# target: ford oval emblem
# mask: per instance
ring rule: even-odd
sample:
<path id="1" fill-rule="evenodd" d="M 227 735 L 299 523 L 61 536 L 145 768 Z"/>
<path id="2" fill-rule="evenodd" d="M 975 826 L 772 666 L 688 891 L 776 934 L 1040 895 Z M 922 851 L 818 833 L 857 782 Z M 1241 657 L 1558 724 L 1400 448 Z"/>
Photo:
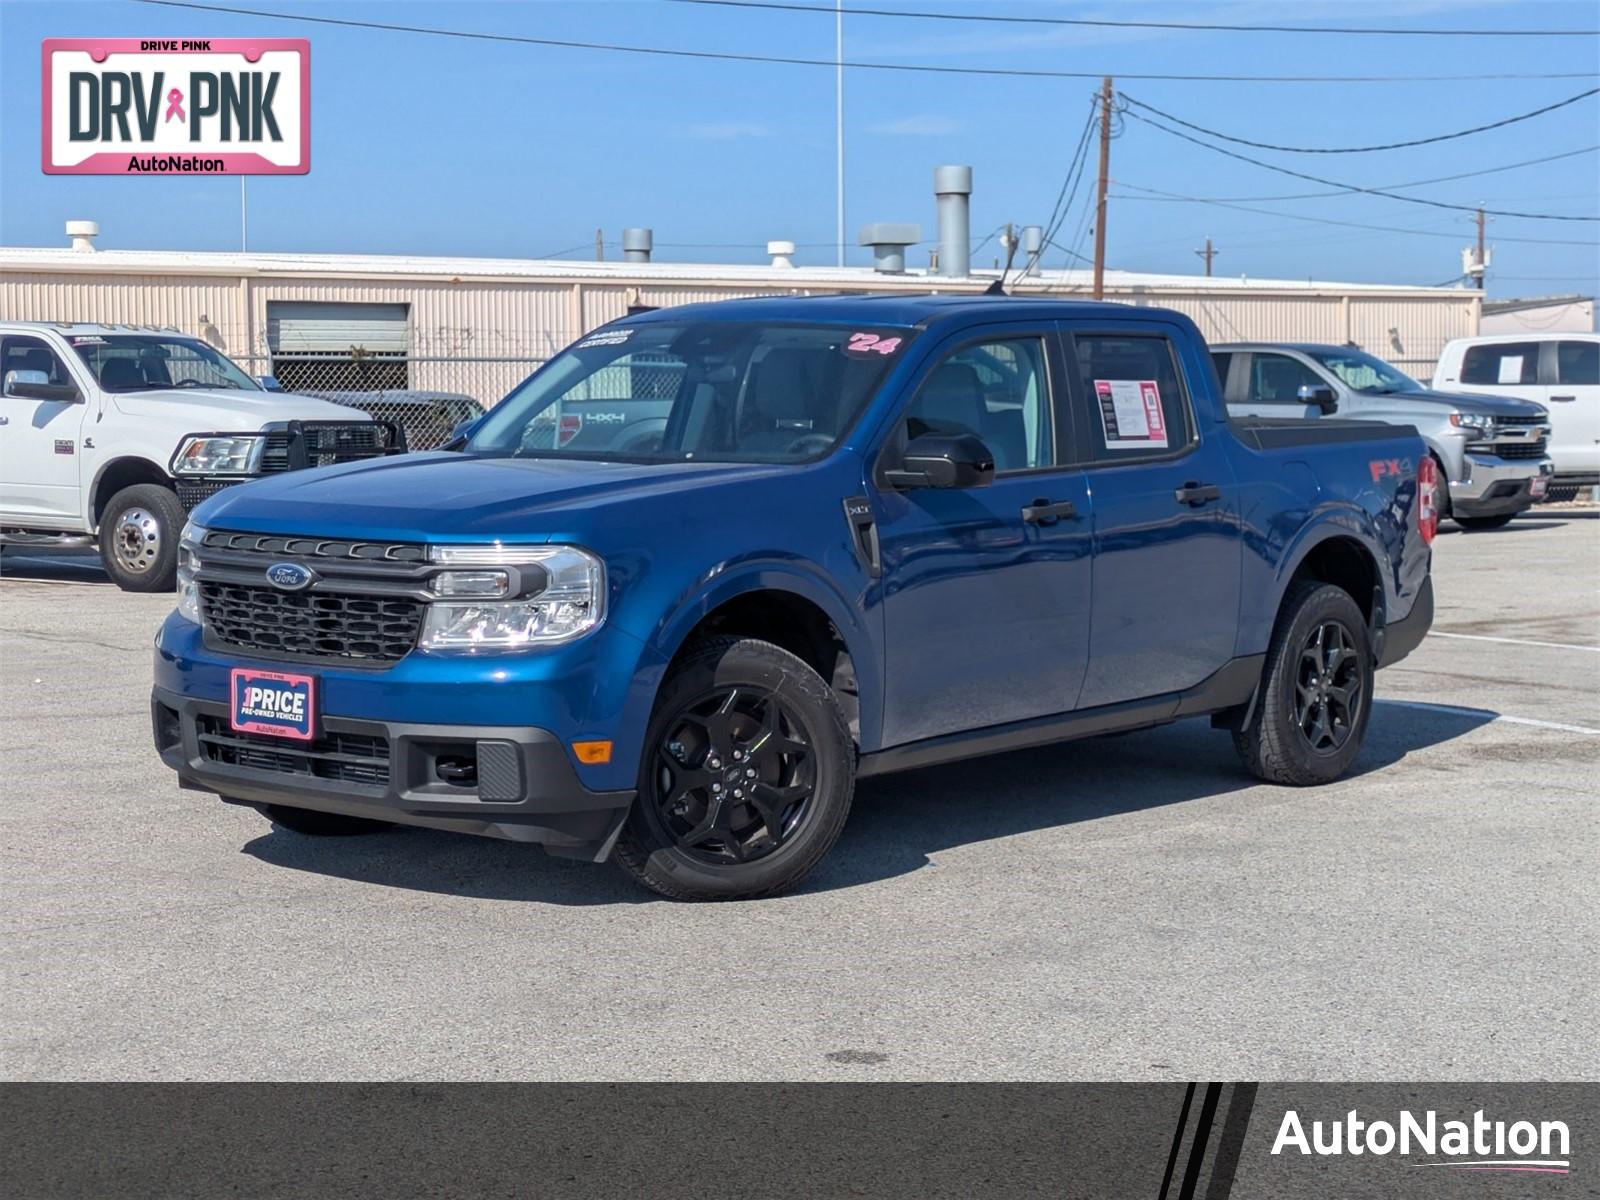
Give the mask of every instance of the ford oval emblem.
<path id="1" fill-rule="evenodd" d="M 266 569 L 266 577 L 271 584 L 282 590 L 294 591 L 303 589 L 310 585 L 315 577 L 313 572 L 307 568 L 295 563 L 284 562 L 274 564 Z"/>

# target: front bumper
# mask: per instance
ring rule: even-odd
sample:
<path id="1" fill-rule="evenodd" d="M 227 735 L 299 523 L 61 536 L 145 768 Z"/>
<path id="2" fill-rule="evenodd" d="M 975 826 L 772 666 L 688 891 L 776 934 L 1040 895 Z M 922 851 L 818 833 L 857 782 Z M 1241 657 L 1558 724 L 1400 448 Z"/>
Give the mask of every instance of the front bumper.
<path id="1" fill-rule="evenodd" d="M 1494 516 L 1523 511 L 1537 501 L 1531 490 L 1535 480 L 1544 479 L 1547 485 L 1553 474 L 1553 463 L 1548 459 L 1509 460 L 1478 454 L 1468 453 L 1463 455 L 1462 479 L 1448 482 L 1451 510 L 1464 516 Z"/>
<path id="2" fill-rule="evenodd" d="M 157 751 L 185 788 L 215 793 L 226 801 L 251 805 L 275 804 L 397 823 L 541 844 L 552 854 L 598 860 L 608 857 L 631 804 L 633 791 L 592 791 L 579 780 L 559 737 L 538 727 L 425 725 L 324 716 L 316 741 L 301 743 L 232 733 L 226 704 L 182 695 L 158 686 L 152 692 L 152 724 Z M 439 767 L 472 760 L 476 774 L 469 784 L 445 782 Z"/>

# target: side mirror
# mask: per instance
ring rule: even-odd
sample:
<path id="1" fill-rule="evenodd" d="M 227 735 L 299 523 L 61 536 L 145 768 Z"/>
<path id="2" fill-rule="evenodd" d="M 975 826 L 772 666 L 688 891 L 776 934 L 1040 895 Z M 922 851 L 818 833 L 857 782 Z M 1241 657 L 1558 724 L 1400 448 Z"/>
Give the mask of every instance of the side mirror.
<path id="1" fill-rule="evenodd" d="M 275 376 L 269 374 L 258 377 L 257 381 L 263 389 L 269 392 L 284 392 L 285 390 Z"/>
<path id="2" fill-rule="evenodd" d="M 1302 403 L 1317 406 L 1323 414 L 1330 414 L 1338 411 L 1337 399 L 1333 389 L 1325 385 L 1303 385 L 1298 389 L 1297 396 Z"/>
<path id="3" fill-rule="evenodd" d="M 463 449 L 466 443 L 470 438 L 486 414 L 480 414 L 461 421 L 456 425 L 447 439 L 436 449 L 454 451 Z"/>
<path id="4" fill-rule="evenodd" d="M 77 388 L 72 383 L 50 384 L 48 374 L 44 371 L 28 369 L 16 369 L 6 373 L 4 379 L 4 395 L 68 403 L 77 402 L 80 398 Z"/>
<path id="5" fill-rule="evenodd" d="M 889 486 L 901 489 L 930 488 L 970 488 L 987 486 L 993 481 L 995 470 L 994 455 L 977 436 L 969 434 L 928 433 L 912 439 L 906 447 L 897 468 L 885 471 L 884 480 Z"/>

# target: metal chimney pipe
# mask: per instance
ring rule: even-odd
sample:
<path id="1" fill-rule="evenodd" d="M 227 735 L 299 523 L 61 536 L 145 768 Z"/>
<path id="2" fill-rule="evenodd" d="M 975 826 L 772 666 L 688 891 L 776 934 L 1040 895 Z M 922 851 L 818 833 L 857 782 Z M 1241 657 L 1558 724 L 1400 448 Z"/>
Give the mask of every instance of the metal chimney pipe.
<path id="1" fill-rule="evenodd" d="M 970 273 L 970 239 L 969 196 L 972 190 L 972 167 L 960 165 L 947 165 L 935 168 L 934 186 L 937 202 L 939 253 L 939 274 L 948 277 L 967 277 Z"/>
<path id="2" fill-rule="evenodd" d="M 624 261 L 632 263 L 650 263 L 653 244 L 653 234 L 650 228 L 625 228 L 622 233 L 622 244 Z"/>
<path id="3" fill-rule="evenodd" d="M 1037 225 L 1028 225 L 1022 229 L 1022 249 L 1028 274 L 1037 274 L 1039 270 L 1039 261 L 1042 256 L 1044 245 L 1043 228 Z"/>

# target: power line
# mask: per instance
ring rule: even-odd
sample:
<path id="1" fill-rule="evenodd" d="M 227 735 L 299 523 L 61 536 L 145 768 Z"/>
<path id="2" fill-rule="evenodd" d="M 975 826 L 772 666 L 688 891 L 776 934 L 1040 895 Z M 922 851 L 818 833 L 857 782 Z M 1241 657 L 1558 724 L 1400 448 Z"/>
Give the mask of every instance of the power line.
<path id="1" fill-rule="evenodd" d="M 1144 28 L 1197 31 L 1306 34 L 1412 36 L 1551 37 L 1598 36 L 1600 30 L 1427 29 L 1412 27 L 1337 27 L 1263 25 L 1165 21 L 1040 17 L 896 10 L 844 6 L 843 14 L 925 20 L 1087 27 Z M 832 15 L 838 10 L 832 5 L 797 3 L 778 3 L 771 0 L 669 0 L 673 2 L 732 8 L 825 13 Z"/>
<path id="2" fill-rule="evenodd" d="M 1208 198 L 1190 196 L 1148 188 L 1118 180 L 1116 186 L 1142 192 L 1153 192 L 1154 196 L 1140 196 L 1118 195 L 1118 199 L 1133 201 L 1173 201 L 1192 202 L 1254 214 L 1285 218 L 1289 220 L 1416 236 L 1425 236 L 1458 240 L 1463 234 L 1371 224 L 1264 209 Z M 1495 240 L 1508 243 L 1592 247 L 1600 247 L 1600 242 L 1537 238 L 1503 237 Z"/>
<path id="3" fill-rule="evenodd" d="M 1082 178 L 1083 169 L 1087 160 L 1086 153 L 1098 106 L 1097 100 L 1090 105 L 1089 112 L 1049 217 L 1043 229 L 1040 248 L 1030 256 L 1023 269 L 1024 276 L 1034 269 L 1043 253 L 1044 246 L 1050 243 L 1070 211 Z"/>
<path id="4" fill-rule="evenodd" d="M 1487 124 L 1451 133 L 1392 143 L 1359 147 L 1317 148 L 1285 146 L 1242 138 L 1194 124 L 1120 92 L 1125 103 L 1155 114 L 1177 125 L 1232 143 L 1279 152 L 1309 154 L 1341 154 L 1364 153 L 1414 147 L 1457 139 L 1519 123 L 1565 107 L 1600 93 L 1600 86 L 1534 110 Z"/>
<path id="5" fill-rule="evenodd" d="M 1406 196 L 1398 193 L 1353 185 L 1289 169 L 1238 153 L 1209 143 L 1129 110 L 1126 115 L 1174 136 L 1222 155 L 1282 174 L 1350 192 L 1380 196 L 1409 203 L 1444 209 L 1471 212 L 1479 211 L 1479 206 L 1455 204 L 1421 197 Z M 1581 222 L 1600 222 L 1600 217 L 1531 213 L 1497 210 L 1483 210 L 1489 215 L 1522 219 Z"/>
<path id="6" fill-rule="evenodd" d="M 690 59 L 847 69 L 963 76 L 1062 79 L 1096 79 L 1104 73 L 1011 68 L 983 68 L 822 59 L 695 50 L 546 38 L 308 15 L 192 2 L 188 0 L 134 0 L 146 5 L 305 23 L 492 42 Z M 1335 76 L 1287 75 L 1159 74 L 1118 72 L 1120 78 L 1144 81 L 1272 83 L 1357 83 L 1480 82 L 1490 80 L 1559 79 L 1590 79 L 1594 72 L 1445 75 L 1353 75 Z"/>
<path id="7" fill-rule="evenodd" d="M 1593 153 L 1600 151 L 1599 144 L 1509 164 L 1423 180 L 1381 185 L 1385 190 L 1399 190 L 1497 173 Z M 1281 194 L 1262 196 L 1187 197 L 1174 195 L 1173 199 L 1200 200 L 1209 203 L 1235 202 L 1240 203 L 1274 202 L 1343 196 L 1348 194 L 1348 189 L 1340 188 L 1336 190 L 1311 193 Z"/>

